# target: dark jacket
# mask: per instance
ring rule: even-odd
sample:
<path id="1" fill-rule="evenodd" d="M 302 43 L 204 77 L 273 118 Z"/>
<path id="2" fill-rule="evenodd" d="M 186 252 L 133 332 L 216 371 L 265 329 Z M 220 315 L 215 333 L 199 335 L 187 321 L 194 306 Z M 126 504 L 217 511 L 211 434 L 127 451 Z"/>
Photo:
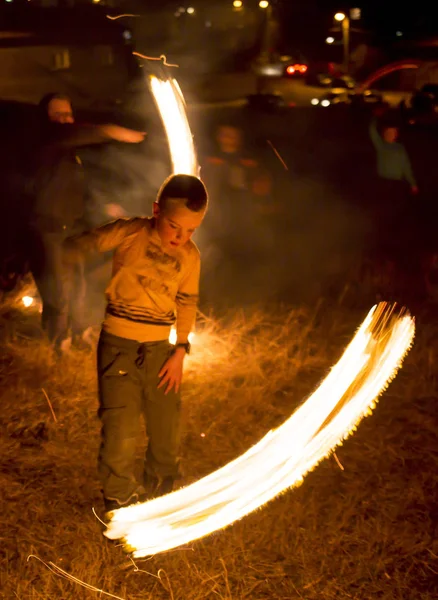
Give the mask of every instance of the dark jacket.
<path id="1" fill-rule="evenodd" d="M 67 124 L 48 123 L 44 128 L 39 137 L 35 152 L 35 159 L 31 181 L 31 194 L 33 198 L 32 217 L 33 225 L 38 229 L 55 232 L 74 228 L 76 223 L 83 219 L 85 210 L 85 198 L 86 194 L 84 174 L 80 159 L 77 155 L 77 148 L 109 140 L 98 127 Z"/>

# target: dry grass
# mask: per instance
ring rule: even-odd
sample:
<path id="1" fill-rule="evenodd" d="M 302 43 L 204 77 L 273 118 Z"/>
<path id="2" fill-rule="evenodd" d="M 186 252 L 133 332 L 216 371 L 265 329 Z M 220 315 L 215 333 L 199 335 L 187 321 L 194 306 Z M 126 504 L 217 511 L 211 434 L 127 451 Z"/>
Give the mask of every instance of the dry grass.
<path id="1" fill-rule="evenodd" d="M 244 600 L 296 599 L 314 600 L 373 599 L 427 600 L 438 597 L 438 552 L 436 510 L 438 462 L 437 457 L 436 376 L 435 372 L 436 326 L 419 323 L 417 341 L 403 368 L 372 415 L 337 453 L 343 471 L 333 458 L 323 462 L 298 489 L 288 492 L 257 512 L 227 529 L 191 545 L 134 564 L 119 548 L 102 537 L 102 527 L 91 511 L 103 512 L 95 468 L 100 429 L 96 414 L 96 387 L 93 352 L 78 351 L 58 362 L 38 335 L 38 312 L 21 308 L 19 298 L 7 298 L 0 307 L 1 349 L 0 360 L 1 394 L 0 429 L 1 542 L 1 598 L 75 600 L 106 597 L 55 575 L 29 554 L 54 563 L 85 582 L 126 600 Z M 220 323 L 207 319 L 200 326 L 199 351 L 190 358 L 185 385 L 185 436 L 183 446 L 184 484 L 195 480 L 239 455 L 274 426 L 279 425 L 314 388 L 340 354 L 365 313 L 322 302 L 316 307 L 235 314 Z"/>

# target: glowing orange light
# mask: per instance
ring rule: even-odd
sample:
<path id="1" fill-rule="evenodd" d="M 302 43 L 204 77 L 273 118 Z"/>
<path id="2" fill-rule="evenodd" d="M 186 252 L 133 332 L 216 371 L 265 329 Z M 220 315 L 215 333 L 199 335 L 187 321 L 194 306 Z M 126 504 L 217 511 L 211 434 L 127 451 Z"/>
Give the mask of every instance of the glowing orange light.
<path id="1" fill-rule="evenodd" d="M 154 76 L 151 76 L 150 81 L 152 93 L 156 102 L 166 133 L 170 151 L 173 169 L 173 173 L 178 174 L 186 174 L 198 176 L 199 169 L 192 135 L 188 121 L 185 106 L 185 102 L 180 87 L 175 79 L 161 80 Z"/>

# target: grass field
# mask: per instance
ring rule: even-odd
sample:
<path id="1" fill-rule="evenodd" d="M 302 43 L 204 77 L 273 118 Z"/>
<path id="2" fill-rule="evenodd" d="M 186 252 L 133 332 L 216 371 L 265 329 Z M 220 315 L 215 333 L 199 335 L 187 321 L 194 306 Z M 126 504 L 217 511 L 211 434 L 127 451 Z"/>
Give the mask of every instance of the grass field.
<path id="1" fill-rule="evenodd" d="M 297 489 L 291 490 L 233 526 L 187 546 L 135 563 L 117 546 L 102 536 L 103 527 L 91 510 L 102 516 L 103 508 L 96 473 L 96 456 L 99 443 L 94 352 L 77 350 L 57 361 L 39 333 L 37 309 L 23 309 L 19 296 L 4 299 L 0 309 L 1 346 L 0 359 L 1 395 L 0 425 L 1 547 L 1 599 L 63 600 L 117 597 L 126 600 L 266 600 L 270 599 L 341 600 L 431 600 L 438 597 L 438 537 L 437 518 L 438 476 L 436 343 L 438 327 L 427 315 L 418 319 L 416 341 L 400 372 L 373 412 L 335 455 L 321 463 Z M 271 428 L 281 424 L 321 380 L 339 356 L 367 312 L 321 299 L 317 305 L 294 308 L 252 309 L 227 315 L 222 321 L 207 320 L 203 347 L 195 348 L 188 364 L 184 389 L 185 434 L 182 449 L 184 486 L 237 457 Z M 52 563 L 82 581 L 104 592 L 98 593 L 61 577 L 30 555 Z"/>

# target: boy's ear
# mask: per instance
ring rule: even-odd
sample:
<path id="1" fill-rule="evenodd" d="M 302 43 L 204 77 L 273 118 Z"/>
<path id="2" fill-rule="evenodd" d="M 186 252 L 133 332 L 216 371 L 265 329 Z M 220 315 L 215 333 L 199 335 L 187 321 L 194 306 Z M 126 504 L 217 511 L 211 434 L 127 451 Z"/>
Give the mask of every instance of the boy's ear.
<path id="1" fill-rule="evenodd" d="M 153 215 L 154 217 L 158 217 L 160 213 L 160 207 L 157 201 L 154 201 L 153 206 Z"/>

